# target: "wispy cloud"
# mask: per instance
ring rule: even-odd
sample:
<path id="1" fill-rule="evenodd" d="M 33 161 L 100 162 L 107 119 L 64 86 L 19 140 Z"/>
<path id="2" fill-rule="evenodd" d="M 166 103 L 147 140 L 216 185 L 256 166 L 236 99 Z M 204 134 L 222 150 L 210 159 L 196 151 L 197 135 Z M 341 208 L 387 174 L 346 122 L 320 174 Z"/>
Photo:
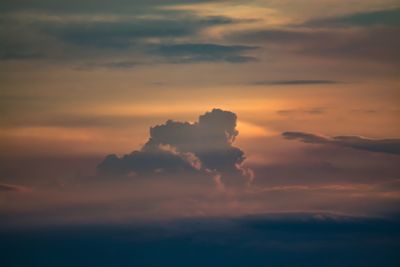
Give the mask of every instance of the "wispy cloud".
<path id="1" fill-rule="evenodd" d="M 298 114 L 305 114 L 316 115 L 320 115 L 326 112 L 326 108 L 320 107 L 314 107 L 316 108 L 304 109 L 290 109 L 278 110 L 277 112 L 279 115 L 286 116 Z"/>
<path id="2" fill-rule="evenodd" d="M 33 2 L 28 0 L 24 0 L 17 2 L 10 0 L 5 0 L 0 2 L 0 9 L 4 12 L 32 11 L 33 10 L 39 12 L 48 12 L 54 14 L 113 14 L 117 13 L 128 14 L 140 14 L 146 11 L 152 10 L 153 12 L 160 7 L 179 4 L 189 4 L 198 2 L 198 0 L 137 0 L 133 1 L 119 0 L 115 0 L 111 2 L 106 0 L 88 0 L 83 2 L 78 0 L 60 1 L 56 2 L 49 0 L 38 0 Z M 217 1 L 219 0 L 203 0 L 203 2 L 210 2 Z"/>
<path id="3" fill-rule="evenodd" d="M 303 132 L 283 132 L 282 136 L 290 140 L 298 140 L 305 143 L 318 144 L 325 144 L 344 147 L 351 147 L 349 148 L 364 150 L 372 152 L 377 152 L 393 154 L 400 155 L 400 139 L 372 139 L 359 136 L 340 136 L 330 137 L 319 135 Z"/>
<path id="4" fill-rule="evenodd" d="M 249 83 L 252 85 L 295 85 L 311 85 L 330 84 L 335 84 L 340 83 L 340 81 L 330 80 L 324 80 L 302 79 L 300 80 L 264 80 L 256 81 Z"/>
<path id="5" fill-rule="evenodd" d="M 176 63 L 189 63 L 209 61 L 210 62 L 218 62 L 218 61 L 234 63 L 243 63 L 256 60 L 256 58 L 242 53 L 258 48 L 253 46 L 233 45 L 224 45 L 205 43 L 187 43 L 185 44 L 180 44 L 162 45 L 156 48 L 155 52 L 161 55 L 166 58 L 170 61 Z"/>
<path id="6" fill-rule="evenodd" d="M 311 20 L 305 23 L 303 26 L 322 27 L 343 27 L 366 26 L 394 26 L 396 27 L 400 26 L 400 8 L 392 9 L 356 13 L 344 16 L 339 16 L 330 18 L 326 18 Z"/>
<path id="7" fill-rule="evenodd" d="M 400 47 L 399 27 L 367 27 L 354 29 L 338 28 L 327 29 L 325 28 L 320 29 L 297 27 L 284 29 L 249 29 L 235 32 L 227 35 L 227 39 L 237 42 L 243 42 L 262 46 L 263 48 L 275 53 L 294 54 L 310 57 L 325 58 L 340 60 L 344 60 L 380 62 L 391 64 L 399 64 L 399 55 L 397 47 Z"/>
<path id="8" fill-rule="evenodd" d="M 31 190 L 30 188 L 22 186 L 10 184 L 0 183 L 0 192 L 27 192 Z"/>
<path id="9" fill-rule="evenodd" d="M 62 13 L 49 14 L 47 8 L 52 6 L 50 2 L 44 1 L 43 6 L 45 13 L 29 10 L 19 13 L 5 13 L 1 18 L 4 30 L 0 31 L 0 37 L 3 41 L 0 45 L 0 60 L 16 60 L 43 59 L 48 61 L 67 62 L 78 62 L 85 68 L 93 67 L 112 68 L 116 69 L 129 68 L 150 62 L 153 64 L 166 63 L 219 62 L 238 63 L 254 61 L 255 58 L 242 53 L 255 48 L 234 44 L 204 43 L 199 41 L 202 32 L 213 27 L 242 23 L 241 19 L 218 16 L 199 16 L 189 11 L 163 10 L 156 7 L 162 4 L 167 4 L 154 1 L 153 5 L 144 3 L 147 8 L 143 13 L 128 15 L 121 13 L 112 14 L 104 13 Z M 141 3 L 134 3 L 136 7 L 141 8 Z"/>

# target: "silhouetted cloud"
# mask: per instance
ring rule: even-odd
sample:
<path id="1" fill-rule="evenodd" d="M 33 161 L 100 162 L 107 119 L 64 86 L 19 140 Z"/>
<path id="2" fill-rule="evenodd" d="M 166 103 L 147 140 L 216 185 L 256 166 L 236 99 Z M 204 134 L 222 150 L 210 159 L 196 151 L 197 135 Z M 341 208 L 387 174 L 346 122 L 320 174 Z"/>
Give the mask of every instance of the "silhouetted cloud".
<path id="1" fill-rule="evenodd" d="M 339 81 L 331 80 L 314 80 L 309 79 L 305 80 L 263 80 L 252 82 L 249 84 L 256 85 L 311 85 L 316 84 L 314 85 L 323 84 L 334 84 L 339 83 Z"/>
<path id="2" fill-rule="evenodd" d="M 193 123 L 168 120 L 165 124 L 155 126 L 150 128 L 150 135 L 149 139 L 140 151 L 135 151 L 120 158 L 115 155 L 109 155 L 98 166 L 99 174 L 110 175 L 148 174 L 186 172 L 208 174 L 213 176 L 217 183 L 232 184 L 242 183 L 246 182 L 246 178 L 251 178 L 251 171 L 243 167 L 242 164 L 245 158 L 242 150 L 232 145 L 238 133 L 236 129 L 236 114 L 219 109 L 215 109 L 200 116 L 198 122 Z"/>
<path id="3" fill-rule="evenodd" d="M 158 150 L 153 152 L 143 151 L 135 151 L 120 158 L 115 155 L 108 155 L 98 167 L 100 171 L 108 174 L 119 175 L 125 175 L 133 172 L 143 174 L 141 173 L 155 172 L 153 173 L 162 172 L 193 171 L 194 169 L 192 165 L 182 157 L 167 151 Z"/>
<path id="4" fill-rule="evenodd" d="M 79 69 L 130 69 L 140 66 L 138 65 L 142 65 L 142 63 L 131 60 L 125 60 L 123 61 L 116 61 L 100 63 L 91 63 L 85 64 L 79 67 Z"/>
<path id="5" fill-rule="evenodd" d="M 3 12 L 20 12 L 24 11 L 47 12 L 54 14 L 91 14 L 95 13 L 106 14 L 122 13 L 129 14 L 141 14 L 141 12 L 151 9 L 156 9 L 165 6 L 180 4 L 184 4 L 199 3 L 199 0 L 137 0 L 133 1 L 125 0 L 115 0 L 111 2 L 107 0 L 87 0 L 83 2 L 78 0 L 62 1 L 55 2 L 51 0 L 38 0 L 34 1 L 26 0 L 19 0 L 18 2 L 11 0 L 5 0 L 0 2 L 0 10 Z M 203 0 L 200 2 L 216 2 L 219 0 Z"/>
<path id="6" fill-rule="evenodd" d="M 344 147 L 350 147 L 355 149 L 366 150 L 372 152 L 377 152 L 393 154 L 400 155 L 400 139 L 369 139 L 364 137 L 356 136 L 342 136 L 328 137 L 309 133 L 301 132 L 283 132 L 282 136 L 290 140 L 299 140 L 305 143 L 320 144 L 327 144 Z"/>
<path id="7" fill-rule="evenodd" d="M 28 188 L 16 185 L 0 183 L 0 192 L 25 192 L 30 190 Z"/>
<path id="8" fill-rule="evenodd" d="M 85 45 L 102 48 L 113 48 L 118 49 L 132 47 L 147 38 L 167 38 L 187 36 L 193 35 L 200 30 L 211 26 L 233 23 L 234 20 L 223 17 L 202 17 L 178 15 L 174 17 L 166 16 L 158 19 L 150 18 L 132 18 L 128 20 L 114 21 L 83 21 L 73 22 L 69 21 L 63 22 L 36 22 L 37 28 L 52 36 L 59 38 L 65 42 L 80 45 Z"/>
<path id="9" fill-rule="evenodd" d="M 219 61 L 223 61 L 233 63 L 242 63 L 256 60 L 256 58 L 249 56 L 244 55 L 241 53 L 258 48 L 253 46 L 233 45 L 224 45 L 205 43 L 188 43 L 186 44 L 182 44 L 162 45 L 157 48 L 156 52 L 165 57 L 169 60 L 175 63 L 188 63 L 210 61 L 208 62 Z"/>

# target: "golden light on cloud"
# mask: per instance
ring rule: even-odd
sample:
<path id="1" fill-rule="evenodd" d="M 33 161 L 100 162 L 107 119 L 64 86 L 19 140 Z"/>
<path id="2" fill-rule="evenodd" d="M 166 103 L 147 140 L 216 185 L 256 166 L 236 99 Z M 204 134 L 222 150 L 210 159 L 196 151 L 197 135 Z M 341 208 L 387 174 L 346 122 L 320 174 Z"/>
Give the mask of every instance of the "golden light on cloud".
<path id="1" fill-rule="evenodd" d="M 217 17 L 218 16 L 225 17 L 238 20 L 239 23 L 235 23 L 231 25 L 215 26 L 204 30 L 205 35 L 218 38 L 222 36 L 225 32 L 243 30 L 256 27 L 277 27 L 286 25 L 292 21 L 289 16 L 285 16 L 275 9 L 261 5 L 253 4 L 250 3 L 246 5 L 235 3 L 229 3 L 229 6 L 225 1 L 220 3 L 205 3 L 169 6 L 162 8 L 167 10 L 188 11 L 193 12 L 201 16 Z"/>

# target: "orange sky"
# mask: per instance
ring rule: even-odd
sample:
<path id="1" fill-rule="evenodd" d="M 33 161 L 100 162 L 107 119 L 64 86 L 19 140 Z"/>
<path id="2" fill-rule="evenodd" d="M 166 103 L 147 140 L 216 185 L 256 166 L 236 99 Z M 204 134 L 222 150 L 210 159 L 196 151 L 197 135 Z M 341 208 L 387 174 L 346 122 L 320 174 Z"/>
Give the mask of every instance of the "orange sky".
<path id="1" fill-rule="evenodd" d="M 43 4 L 33 7 L 27 5 L 0 4 L 0 18 L 5 27 L 0 30 L 0 39 L 6 40 L 0 47 L 0 159 L 0 183 L 36 188 L 21 199 L 10 195 L 0 198 L 0 208 L 11 209 L 5 202 L 12 199 L 18 209 L 30 209 L 23 203 L 33 197 L 32 210 L 51 199 L 70 204 L 70 186 L 64 193 L 62 183 L 71 186 L 80 174 L 95 174 L 95 159 L 100 161 L 108 154 L 125 155 L 142 148 L 149 138 L 149 128 L 169 120 L 195 123 L 200 115 L 215 108 L 233 112 L 238 116 L 237 127 L 239 134 L 234 144 L 245 152 L 247 165 L 256 169 L 255 188 L 221 196 L 208 190 L 206 202 L 196 202 L 197 215 L 207 213 L 214 215 L 224 211 L 245 213 L 299 209 L 326 209 L 331 211 L 367 213 L 369 208 L 362 205 L 344 209 L 340 207 L 342 197 L 351 191 L 348 199 L 356 199 L 355 203 L 382 203 L 370 208 L 375 212 L 388 209 L 399 199 L 399 192 L 387 185 L 398 182 L 395 172 L 398 156 L 383 151 L 365 151 L 339 142 L 332 145 L 335 136 L 355 136 L 371 140 L 398 140 L 400 135 L 399 108 L 400 91 L 398 46 L 400 5 L 396 0 L 318 1 L 311 0 L 291 1 L 211 1 L 204 3 L 181 1 L 146 1 L 125 6 L 118 1 L 94 7 L 83 5 L 72 6 L 68 4 L 55 6 L 41 0 Z M 82 191 L 74 192 L 80 201 L 102 203 L 110 198 L 123 203 L 115 194 L 108 195 L 102 184 L 88 199 L 85 184 Z M 326 137 L 323 143 L 310 144 L 299 139 L 287 141 L 281 134 L 288 131 L 306 133 Z M 146 213 L 150 217 L 159 212 L 179 212 L 179 199 Z M 59 174 L 37 163 L 38 159 L 61 160 Z M 263 198 L 279 202 L 276 206 L 260 204 Z M 307 199 L 300 208 L 295 203 L 305 195 Z M 26 160 L 26 171 L 17 167 Z M 382 185 L 370 177 L 382 177 Z M 221 206 L 209 204 L 221 198 Z M 75 163 L 90 158 L 88 165 Z M 145 184 L 144 188 L 150 189 L 158 185 Z M 42 185 L 45 197 L 38 197 Z M 351 177 L 360 177 L 361 186 Z M 124 206 L 121 217 L 127 216 Z M 129 192 L 120 196 L 129 198 Z M 125 188 L 120 183 L 115 188 Z M 294 181 L 296 175 L 303 178 Z M 190 204 L 182 210 L 190 210 Z M 319 200 L 326 205 L 317 205 Z M 293 197 L 286 196 L 293 191 Z"/>

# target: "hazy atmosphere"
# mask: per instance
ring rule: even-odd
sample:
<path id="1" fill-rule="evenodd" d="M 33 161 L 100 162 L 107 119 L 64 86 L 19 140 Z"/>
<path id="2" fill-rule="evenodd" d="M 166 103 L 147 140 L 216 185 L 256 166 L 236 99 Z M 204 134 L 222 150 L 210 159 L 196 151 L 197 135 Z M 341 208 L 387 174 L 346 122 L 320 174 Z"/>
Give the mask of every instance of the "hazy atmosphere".
<path id="1" fill-rule="evenodd" d="M 6 266 L 398 266 L 400 259 L 396 252 L 400 247 L 400 79 L 400 3 L 396 0 L 247 0 L 119 0 L 111 1 L 3 0 L 0 4 L 0 220 L 1 258 Z"/>

